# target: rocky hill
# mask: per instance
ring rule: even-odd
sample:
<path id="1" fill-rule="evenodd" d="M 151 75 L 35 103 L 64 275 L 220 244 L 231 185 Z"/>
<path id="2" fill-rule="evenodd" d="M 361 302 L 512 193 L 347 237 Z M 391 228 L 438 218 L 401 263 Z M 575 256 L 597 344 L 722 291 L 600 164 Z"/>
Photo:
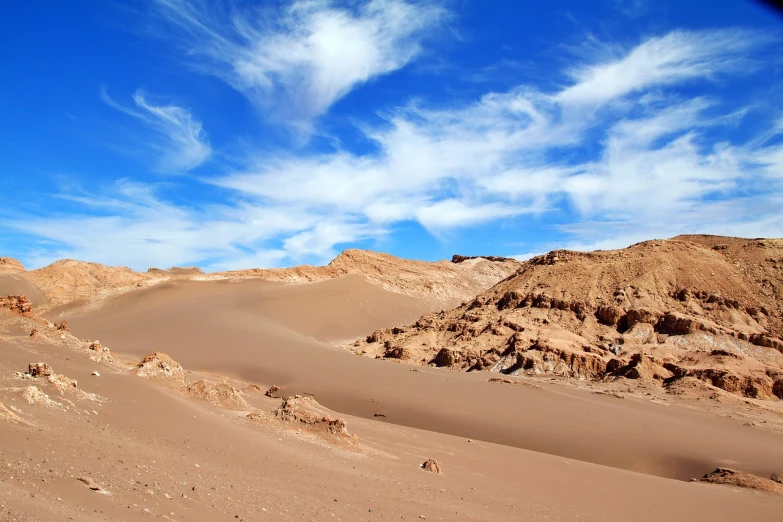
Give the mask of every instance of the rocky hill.
<path id="1" fill-rule="evenodd" d="M 91 301 L 140 287 L 154 280 L 154 275 L 136 272 L 126 267 L 116 267 L 68 259 L 55 262 L 45 267 L 22 274 L 24 278 L 37 287 L 44 295 L 45 301 L 39 311 L 57 306 L 74 303 Z"/>
<path id="2" fill-rule="evenodd" d="M 673 392 L 689 386 L 715 387 L 742 396 L 764 399 L 783 398 L 783 239 L 743 239 L 712 236 L 681 236 L 668 240 L 646 241 L 622 250 L 589 252 L 557 251 L 526 261 L 516 273 L 454 309 L 424 316 L 410 327 L 379 330 L 352 348 L 369 356 L 401 360 L 413 364 L 444 366 L 467 371 L 483 370 L 515 375 L 548 375 L 584 380 L 600 381 L 639 379 L 662 386 Z"/>

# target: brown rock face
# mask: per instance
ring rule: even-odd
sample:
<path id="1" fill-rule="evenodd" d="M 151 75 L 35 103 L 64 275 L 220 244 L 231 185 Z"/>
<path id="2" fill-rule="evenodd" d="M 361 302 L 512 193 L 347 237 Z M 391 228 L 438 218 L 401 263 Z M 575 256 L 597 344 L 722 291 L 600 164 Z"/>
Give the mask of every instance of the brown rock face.
<path id="1" fill-rule="evenodd" d="M 615 306 L 611 305 L 602 305 L 597 308 L 596 315 L 599 322 L 604 325 L 611 326 L 616 326 L 623 315 L 623 312 Z"/>
<path id="2" fill-rule="evenodd" d="M 663 366 L 663 362 L 652 357 L 637 353 L 633 354 L 629 362 L 625 364 L 617 359 L 613 359 L 607 366 L 607 372 L 612 374 L 630 379 L 642 379 L 663 381 L 672 377 L 673 373 Z"/>
<path id="3" fill-rule="evenodd" d="M 645 308 L 634 308 L 629 310 L 628 310 L 625 316 L 625 328 L 630 329 L 634 326 L 639 323 L 656 324 L 661 314 L 653 310 Z"/>
<path id="4" fill-rule="evenodd" d="M 456 365 L 460 361 L 461 357 L 460 353 L 454 350 L 447 348 L 442 348 L 436 355 L 432 360 L 432 363 L 440 367 L 450 367 Z"/>
<path id="5" fill-rule="evenodd" d="M 264 394 L 268 397 L 273 397 L 276 392 L 280 390 L 280 387 L 276 385 L 272 385 Z"/>
<path id="6" fill-rule="evenodd" d="M 420 466 L 425 470 L 437 474 L 441 474 L 441 469 L 437 461 L 433 459 L 429 459 Z"/>
<path id="7" fill-rule="evenodd" d="M 779 268 L 783 253 L 783 239 L 769 239 L 762 241 L 710 236 L 684 236 L 671 239 L 642 242 L 623 250 L 582 253 L 561 250 L 523 262 L 516 273 L 451 310 L 425 315 L 409 327 L 379 330 L 352 348 L 363 354 L 468 371 L 486 370 L 515 375 L 545 375 L 599 381 L 622 379 L 650 382 L 668 389 L 682 379 L 693 378 L 738 396 L 776 400 L 783 397 L 783 273 Z"/>

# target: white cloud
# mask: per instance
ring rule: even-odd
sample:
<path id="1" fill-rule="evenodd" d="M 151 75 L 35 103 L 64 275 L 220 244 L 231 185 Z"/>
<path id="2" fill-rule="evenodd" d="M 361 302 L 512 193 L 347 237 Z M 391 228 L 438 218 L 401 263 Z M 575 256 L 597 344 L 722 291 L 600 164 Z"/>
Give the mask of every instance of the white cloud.
<path id="1" fill-rule="evenodd" d="M 739 30 L 715 30 L 696 32 L 675 31 L 662 36 L 649 39 L 620 58 L 596 65 L 576 67 L 570 73 L 576 83 L 557 94 L 556 99 L 565 105 L 599 105 L 615 98 L 656 86 L 666 86 L 689 81 L 708 79 L 717 76 L 737 72 L 752 65 L 744 56 L 744 52 L 759 44 L 760 36 Z"/>
<path id="2" fill-rule="evenodd" d="M 144 142 L 158 157 L 157 169 L 168 172 L 181 172 L 190 170 L 200 165 L 210 157 L 212 149 L 203 130 L 201 121 L 193 117 L 189 110 L 175 105 L 155 105 L 149 102 L 144 94 L 138 90 L 133 96 L 135 108 L 125 106 L 115 101 L 103 90 L 101 94 L 102 100 L 112 107 L 141 122 L 154 132 L 155 138 Z"/>
<path id="3" fill-rule="evenodd" d="M 159 193 L 158 187 L 120 180 L 103 194 L 88 194 L 66 198 L 82 210 L 43 218 L 24 213 L 16 220 L 6 224 L 11 228 L 28 233 L 43 240 L 46 248 L 41 252 L 31 254 L 33 267 L 64 257 L 82 259 L 113 265 L 126 265 L 140 271 L 152 266 L 169 267 L 201 261 L 209 268 L 238 268 L 231 260 L 237 258 L 275 265 L 283 257 L 272 248 L 265 248 L 265 243 L 280 236 L 298 233 L 318 224 L 319 218 L 292 207 L 262 207 L 243 204 L 235 207 L 212 205 L 187 208 L 166 201 Z"/>
<path id="4" fill-rule="evenodd" d="M 403 0 L 373 0 L 359 4 L 342 5 L 326 0 L 296 0 L 279 9 L 233 10 L 230 15 L 218 10 L 219 5 L 202 0 L 156 0 L 158 14 L 170 24 L 165 37 L 177 36 L 198 69 L 221 78 L 262 107 L 277 112 L 279 116 L 296 125 L 307 126 L 312 119 L 325 113 L 332 104 L 356 87 L 376 77 L 399 69 L 415 58 L 421 51 L 420 43 L 428 30 L 442 22 L 449 13 L 432 3 L 409 3 Z"/>
<path id="5" fill-rule="evenodd" d="M 435 232 L 492 221 L 500 218 L 507 217 L 529 212 L 529 209 L 496 203 L 468 205 L 461 201 L 448 199 L 420 208 L 416 215 L 418 221 L 427 229 Z"/>

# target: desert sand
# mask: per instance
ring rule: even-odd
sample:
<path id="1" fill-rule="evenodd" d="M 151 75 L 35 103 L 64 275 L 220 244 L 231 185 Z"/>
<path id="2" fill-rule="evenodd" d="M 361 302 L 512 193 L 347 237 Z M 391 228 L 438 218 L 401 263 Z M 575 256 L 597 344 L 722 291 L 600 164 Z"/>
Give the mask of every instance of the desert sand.
<path id="1" fill-rule="evenodd" d="M 783 410 L 776 386 L 781 377 L 781 240 L 684 237 L 638 245 L 621 251 L 584 254 L 560 251 L 525 262 L 484 257 L 424 264 L 370 252 L 348 251 L 328 266 L 206 274 L 194 268 L 141 272 L 67 260 L 30 272 L 9 260 L 0 265 L 0 295 L 24 293 L 29 299 L 3 298 L 0 308 L 0 519 L 9 520 L 523 520 L 772 520 L 782 516 Z"/>

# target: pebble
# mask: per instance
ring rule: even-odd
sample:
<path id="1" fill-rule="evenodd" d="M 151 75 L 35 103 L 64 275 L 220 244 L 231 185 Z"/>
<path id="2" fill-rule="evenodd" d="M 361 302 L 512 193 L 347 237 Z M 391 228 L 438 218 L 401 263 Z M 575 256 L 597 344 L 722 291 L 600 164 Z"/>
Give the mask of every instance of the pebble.
<path id="1" fill-rule="evenodd" d="M 93 376 L 95 376 L 100 377 L 100 373 L 98 371 L 94 371 L 90 374 Z"/>

